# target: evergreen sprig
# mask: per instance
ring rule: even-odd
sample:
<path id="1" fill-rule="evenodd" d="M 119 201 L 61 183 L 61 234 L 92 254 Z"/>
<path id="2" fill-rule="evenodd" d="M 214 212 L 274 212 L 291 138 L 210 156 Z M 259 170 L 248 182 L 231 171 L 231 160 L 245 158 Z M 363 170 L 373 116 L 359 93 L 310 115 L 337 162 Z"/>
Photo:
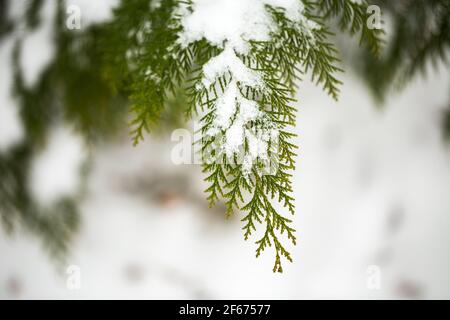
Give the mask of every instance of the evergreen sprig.
<path id="1" fill-rule="evenodd" d="M 302 21 L 290 21 L 282 8 L 267 6 L 267 10 L 277 25 L 277 29 L 269 41 L 249 41 L 250 51 L 244 54 L 233 51 L 237 58 L 251 71 L 261 76 L 264 85 L 254 86 L 240 82 L 231 71 L 220 74 L 208 87 L 203 84 L 203 66 L 225 50 L 209 43 L 204 39 L 182 46 L 177 41 L 177 34 L 182 31 L 181 18 L 176 12 L 178 6 L 183 6 L 185 10 L 193 10 L 191 1 L 162 1 L 158 8 L 143 18 L 153 26 L 141 45 L 137 40 L 131 48 L 137 52 L 131 59 L 134 69 L 127 68 L 132 78 L 132 97 L 135 119 L 131 122 L 134 126 L 133 136 L 135 144 L 143 139 L 143 133 L 156 123 L 163 109 L 166 93 L 184 85 L 188 102 L 185 113 L 190 117 L 201 114 L 202 138 L 199 142 L 204 159 L 203 171 L 206 175 L 205 180 L 209 185 L 205 191 L 210 205 L 214 205 L 217 201 L 224 200 L 227 208 L 227 215 L 232 215 L 234 210 L 241 210 L 246 213 L 242 219 L 245 240 L 258 230 L 258 225 L 264 225 L 264 231 L 256 243 L 257 257 L 268 247 L 273 247 L 275 251 L 274 272 L 282 272 L 282 258 L 292 262 L 292 257 L 279 238 L 284 234 L 293 245 L 297 242 L 291 219 L 280 214 L 274 203 L 287 208 L 291 215 L 295 213 L 291 172 L 294 168 L 297 145 L 292 141 L 295 136 L 288 128 L 294 126 L 296 110 L 292 105 L 295 101 L 296 86 L 302 74 L 308 73 L 334 99 L 338 98 L 340 82 L 335 75 L 342 70 L 338 66 L 337 52 L 330 40 L 332 34 L 326 25 L 332 17 L 341 16 L 341 27 L 348 30 L 353 34 L 361 30 L 361 41 L 367 44 L 377 54 L 380 49 L 380 40 L 377 32 L 366 28 L 366 4 L 357 4 L 351 1 L 303 1 L 304 16 Z M 251 141 L 245 137 L 241 153 L 227 154 L 222 145 L 228 129 L 222 128 L 211 135 L 220 98 L 230 86 L 236 86 L 240 96 L 244 99 L 255 102 L 263 116 L 245 123 L 245 130 L 254 134 L 260 134 L 274 129 L 278 132 L 277 141 L 268 140 L 267 145 L 267 157 L 257 157 L 247 173 L 244 168 L 241 156 L 248 154 Z M 236 121 L 241 105 L 236 101 L 236 109 L 231 121 Z M 118 21 L 127 5 L 116 11 Z"/>
<path id="2" fill-rule="evenodd" d="M 389 44 L 381 58 L 377 59 L 366 53 L 362 56 L 357 65 L 378 102 L 383 102 L 387 93 L 394 89 L 401 89 L 419 74 L 426 74 L 430 65 L 435 67 L 441 65 L 446 67 L 450 65 L 448 55 L 450 48 L 450 9 L 448 0 L 420 1 L 405 1 L 373 0 L 373 3 L 384 9 L 383 13 L 390 16 L 391 28 Z"/>
<path id="3" fill-rule="evenodd" d="M 144 139 L 145 134 L 161 126 L 165 113 L 184 114 L 187 118 L 200 117 L 202 138 L 197 142 L 204 160 L 203 171 L 205 175 L 207 200 L 212 205 L 224 200 L 228 217 L 236 211 L 243 211 L 242 219 L 244 238 L 256 237 L 256 257 L 270 246 L 275 254 L 274 272 L 283 272 L 282 260 L 294 260 L 282 238 L 295 245 L 297 241 L 291 217 L 295 212 L 292 179 L 297 149 L 295 134 L 290 131 L 296 124 L 295 94 L 302 75 L 308 75 L 334 99 L 338 98 L 341 83 L 336 75 L 341 71 L 329 24 L 338 18 L 340 27 L 354 35 L 360 32 L 360 40 L 376 54 L 381 49 L 380 31 L 367 28 L 367 3 L 348 0 L 297 0 L 303 10 L 300 20 L 291 20 L 282 7 L 265 6 L 276 27 L 267 41 L 248 40 L 248 52 L 238 52 L 232 47 L 213 45 L 203 38 L 186 45 L 178 41 L 183 28 L 181 6 L 189 12 L 195 9 L 191 0 L 124 0 L 114 11 L 114 16 L 109 22 L 93 26 L 74 34 L 64 29 L 63 6 L 60 0 L 56 25 L 57 56 L 44 75 L 35 90 L 24 89 L 19 76 L 15 89 L 21 101 L 23 118 L 29 139 L 16 150 L 16 159 L 23 155 L 23 167 L 27 167 L 36 147 L 46 137 L 46 125 L 57 117 L 74 122 L 81 132 L 96 133 L 100 123 L 116 123 L 120 109 L 88 108 L 90 104 L 110 106 L 117 96 L 127 95 L 130 99 L 133 118 L 131 122 L 133 143 L 137 144 Z M 16 161 L 0 158 L 0 178 L 17 180 L 18 190 L 7 190 L 8 184 L 0 184 L 0 198 L 6 199 L 0 209 L 1 217 L 7 225 L 15 223 L 9 212 L 21 211 L 21 218 L 32 228 L 48 235 L 48 239 L 69 237 L 76 224 L 75 206 L 64 200 L 60 206 L 66 208 L 67 214 L 62 221 L 56 220 L 54 225 L 45 219 L 36 221 L 32 208 L 34 203 L 26 187 L 27 177 L 19 170 L 5 174 L 7 168 L 14 167 Z M 228 70 L 206 84 L 204 67 L 214 58 L 222 54 L 228 49 L 244 67 L 260 78 L 260 83 L 247 83 Z M 239 120 L 239 113 L 247 105 L 256 106 L 258 115 L 243 123 L 244 139 L 238 150 L 227 150 L 224 146 L 230 127 Z M 230 87 L 236 89 L 235 109 L 228 126 L 218 127 L 216 123 L 220 100 Z M 29 10 L 28 25 L 32 29 L 41 22 L 32 14 L 43 1 L 34 0 Z M 262 139 L 265 151 L 261 154 L 253 155 L 254 143 L 253 139 Z M 61 95 L 64 100 L 63 106 L 56 102 Z M 79 51 L 72 52 L 80 43 L 84 44 Z M 284 207 L 290 216 L 281 213 Z M 6 27 L 1 25 L 0 36 Z M 88 65 L 79 62 L 86 58 Z"/>
<path id="4" fill-rule="evenodd" d="M 204 159 L 203 170 L 206 176 L 205 180 L 209 185 L 205 191 L 210 205 L 214 205 L 217 201 L 224 200 L 227 208 L 227 215 L 232 215 L 234 210 L 242 210 L 246 215 L 242 218 L 244 234 L 246 241 L 262 225 L 266 228 L 256 243 L 257 257 L 269 246 L 275 249 L 274 272 L 282 272 L 282 258 L 292 262 L 292 257 L 280 240 L 280 235 L 285 235 L 292 244 L 296 244 L 295 230 L 290 219 L 280 214 L 275 206 L 277 202 L 291 213 L 295 213 L 293 190 L 290 171 L 294 169 L 297 145 L 292 141 L 295 136 L 288 128 L 294 126 L 296 110 L 293 106 L 296 87 L 301 75 L 306 73 L 332 97 L 338 99 L 340 82 L 335 75 L 342 71 L 337 65 L 339 61 L 335 47 L 330 41 L 332 34 L 326 25 L 332 17 L 340 17 L 340 26 L 353 34 L 361 31 L 361 42 L 367 44 L 375 54 L 380 52 L 381 44 L 378 31 L 369 29 L 366 24 L 367 17 L 367 4 L 348 1 L 319 0 L 302 2 L 304 18 L 300 21 L 291 21 L 282 8 L 267 6 L 267 10 L 278 27 L 269 41 L 249 41 L 250 51 L 244 54 L 233 51 L 237 58 L 251 71 L 261 76 L 264 85 L 256 86 L 240 82 L 231 71 L 220 74 L 210 85 L 204 86 L 203 66 L 226 49 L 212 45 L 204 39 L 182 46 L 177 41 L 177 34 L 182 31 L 181 16 L 176 13 L 180 6 L 189 11 L 193 10 L 192 1 L 173 1 L 161 2 L 158 8 L 143 18 L 151 23 L 152 28 L 142 43 L 135 41 L 136 46 L 131 48 L 137 52 L 130 61 L 135 70 L 129 70 L 133 79 L 132 99 L 134 103 L 133 137 L 135 144 L 144 138 L 142 134 L 158 121 L 167 93 L 184 86 L 188 102 L 185 113 L 189 117 L 201 114 L 202 138 L 199 142 Z M 219 101 L 230 86 L 236 86 L 241 98 L 256 103 L 263 116 L 245 123 L 245 130 L 254 134 L 266 133 L 273 129 L 278 132 L 277 141 L 268 140 L 267 145 L 267 157 L 257 157 L 247 173 L 243 167 L 242 156 L 248 154 L 251 142 L 246 137 L 239 153 L 227 154 L 223 147 L 228 128 L 213 130 Z M 241 105 L 237 100 L 235 111 L 231 121 L 236 121 Z M 118 20 L 127 5 L 117 10 Z M 134 0 L 142 3 L 152 1 Z"/>

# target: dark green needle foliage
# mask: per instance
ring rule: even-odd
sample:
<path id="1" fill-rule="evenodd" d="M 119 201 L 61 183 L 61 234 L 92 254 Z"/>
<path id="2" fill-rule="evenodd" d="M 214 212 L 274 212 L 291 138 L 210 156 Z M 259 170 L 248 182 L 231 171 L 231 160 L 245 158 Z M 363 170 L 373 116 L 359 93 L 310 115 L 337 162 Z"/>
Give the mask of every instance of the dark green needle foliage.
<path id="1" fill-rule="evenodd" d="M 413 1 L 405 0 L 392 1 L 388 0 L 374 0 L 373 3 L 379 5 L 384 16 L 388 18 L 392 25 L 388 44 L 384 53 L 380 59 L 375 59 L 367 54 L 362 59 L 358 59 L 360 65 L 359 68 L 378 101 L 382 102 L 389 90 L 402 88 L 418 74 L 426 74 L 427 67 L 430 63 L 436 67 L 440 63 L 444 63 L 448 66 L 449 61 L 448 54 L 450 47 L 450 0 L 417 0 Z"/>
<path id="2" fill-rule="evenodd" d="M 282 272 L 282 259 L 293 261 L 283 238 L 295 245 L 297 240 L 290 215 L 295 214 L 292 179 L 297 147 L 292 129 L 296 124 L 295 94 L 302 75 L 310 77 L 334 99 L 339 97 L 339 59 L 330 28 L 337 22 L 340 29 L 358 38 L 359 42 L 375 55 L 379 55 L 381 50 L 381 30 L 367 28 L 367 3 L 347 0 L 302 0 L 304 21 L 291 21 L 282 8 L 266 6 L 266 10 L 278 27 L 267 41 L 248 41 L 248 53 L 233 52 L 245 67 L 261 76 L 264 86 L 254 86 L 241 82 L 231 71 L 217 76 L 207 87 L 202 80 L 205 76 L 203 67 L 213 58 L 221 54 L 224 48 L 213 45 L 203 38 L 183 46 L 178 40 L 183 28 L 178 10 L 181 5 L 192 12 L 193 8 L 191 1 L 162 0 L 126 0 L 115 9 L 112 20 L 81 30 L 65 30 L 64 7 L 60 1 L 58 18 L 55 23 L 57 51 L 54 60 L 43 73 L 37 85 L 30 89 L 23 85 L 17 61 L 15 91 L 20 102 L 20 110 L 26 131 L 26 140 L 0 159 L 0 181 L 10 181 L 1 183 L 0 197 L 3 208 L 0 212 L 5 225 L 12 226 L 17 220 L 46 239 L 56 239 L 63 248 L 77 223 L 76 208 L 71 199 L 65 200 L 51 210 L 67 212 L 66 215 L 39 214 L 28 190 L 27 168 L 33 156 L 45 142 L 48 129 L 52 124 L 63 121 L 75 126 L 89 141 L 95 141 L 99 136 L 111 134 L 124 117 L 123 111 L 127 109 L 127 96 L 131 104 L 132 117 L 131 124 L 133 144 L 139 143 L 148 131 L 154 132 L 161 127 L 172 127 L 181 123 L 181 117 L 201 119 L 203 137 L 197 142 L 213 161 L 204 161 L 203 168 L 207 184 L 206 197 L 211 205 L 222 200 L 226 205 L 228 215 L 241 211 L 245 239 L 256 236 L 256 256 L 269 247 L 273 248 L 275 261 L 273 271 Z M 236 85 L 241 100 L 257 106 L 260 116 L 245 124 L 245 131 L 256 135 L 276 130 L 276 140 L 267 140 L 267 157 L 257 156 L 246 169 L 238 154 L 229 155 L 214 146 L 228 131 L 223 128 L 212 134 L 219 100 L 231 85 Z M 39 17 L 33 14 L 42 1 L 34 0 L 30 5 L 27 26 L 33 28 L 39 25 Z M 244 155 L 248 155 L 252 146 L 247 136 L 242 146 Z M 236 102 L 235 122 L 241 104 Z M 0 25 L 0 31 L 7 30 L 7 23 Z M 17 51 L 22 50 L 18 42 Z"/>
<path id="3" fill-rule="evenodd" d="M 374 59 L 372 55 L 366 53 L 358 59 L 352 61 L 371 90 L 377 102 L 382 105 L 387 95 L 394 91 L 398 91 L 406 87 L 409 82 L 418 76 L 426 76 L 430 69 L 445 68 L 449 69 L 450 63 L 450 0 L 398 0 L 394 1 L 386 0 L 374 0 L 373 3 L 380 6 L 382 13 L 390 23 L 391 27 L 386 49 L 380 59 Z M 448 119 L 450 112 L 448 107 L 442 119 L 444 137 L 449 136 L 450 128 Z"/>

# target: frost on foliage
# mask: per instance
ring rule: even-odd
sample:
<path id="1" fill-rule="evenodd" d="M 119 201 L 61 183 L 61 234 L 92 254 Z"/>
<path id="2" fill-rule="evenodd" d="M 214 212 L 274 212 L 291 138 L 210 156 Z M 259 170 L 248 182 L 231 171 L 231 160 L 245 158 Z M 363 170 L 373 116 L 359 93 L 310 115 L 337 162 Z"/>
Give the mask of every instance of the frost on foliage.
<path id="1" fill-rule="evenodd" d="M 201 115 L 201 139 L 197 141 L 201 148 L 202 164 L 208 186 L 206 190 L 208 202 L 212 205 L 224 199 L 228 215 L 237 209 L 244 213 L 244 236 L 247 240 L 257 229 L 258 224 L 264 226 L 265 230 L 257 241 L 256 256 L 260 255 L 269 246 L 275 250 L 274 271 L 282 272 L 281 259 L 293 260 L 279 239 L 283 235 L 295 245 L 296 241 L 295 231 L 290 225 L 292 221 L 279 213 L 273 202 L 287 208 L 292 215 L 295 211 L 290 170 L 295 168 L 296 145 L 291 141 L 295 135 L 287 130 L 295 125 L 296 111 L 292 104 L 300 74 L 309 74 L 314 82 L 321 85 L 332 98 L 337 99 L 341 82 L 334 76 L 339 70 L 335 46 L 329 42 L 330 33 L 325 23 L 332 19 L 337 19 L 341 29 L 353 34 L 361 32 L 361 41 L 377 52 L 379 45 L 378 35 L 365 27 L 367 5 L 343 0 L 174 0 L 159 1 L 144 15 L 138 9 L 133 15 L 124 8 L 124 17 L 134 16 L 131 38 L 125 48 L 129 51 L 127 63 L 134 77 L 133 135 L 135 144 L 143 138 L 143 133 L 156 122 L 164 107 L 167 95 L 180 90 L 186 97 L 186 112 L 188 116 Z M 147 19 L 151 21 L 150 28 L 145 28 Z M 147 4 L 146 0 L 136 0 Z"/>
<path id="2" fill-rule="evenodd" d="M 246 53 L 249 48 L 248 41 L 265 41 L 270 40 L 271 34 L 277 28 L 270 15 L 266 9 L 266 5 L 283 8 L 288 19 L 298 22 L 304 18 L 302 14 L 303 8 L 301 1 L 293 0 L 194 0 L 190 10 L 186 9 L 186 4 L 181 4 L 179 13 L 182 15 L 182 22 L 183 30 L 179 38 L 180 43 L 185 46 L 190 44 L 203 38 L 213 45 L 221 47 L 226 43 L 239 53 Z"/>
<path id="3" fill-rule="evenodd" d="M 214 83 L 216 79 L 227 72 L 231 73 L 234 79 L 244 85 L 261 88 L 263 87 L 263 81 L 260 74 L 250 69 L 237 57 L 232 45 L 227 44 L 224 50 L 217 56 L 209 60 L 203 67 L 203 73 L 204 77 L 202 81 L 203 85 L 207 87 Z"/>
<path id="4" fill-rule="evenodd" d="M 180 4 L 176 12 L 181 30 L 176 41 L 181 50 L 185 50 L 203 41 L 217 49 L 201 66 L 193 87 L 195 108 L 203 110 L 203 106 L 207 104 L 207 113 L 202 119 L 202 146 L 215 145 L 213 163 L 206 164 L 203 170 L 210 175 L 205 179 L 212 184 L 206 191 L 209 195 L 208 200 L 213 204 L 220 196 L 224 196 L 229 213 L 236 207 L 248 213 L 243 219 L 246 240 L 256 228 L 255 223 L 266 224 L 266 231 L 263 237 L 257 241 L 257 256 L 268 246 L 274 246 L 276 253 L 274 271 L 282 271 L 281 256 L 292 262 L 290 255 L 279 241 L 275 231 L 287 234 L 288 239 L 295 244 L 294 229 L 289 226 L 290 220 L 278 214 L 270 202 L 276 197 L 293 215 L 294 211 L 293 198 L 288 194 L 291 190 L 290 175 L 285 171 L 293 168 L 294 145 L 286 141 L 293 136 L 285 131 L 285 126 L 293 124 L 295 116 L 291 104 L 290 89 L 284 86 L 283 74 L 295 72 L 295 61 L 283 60 L 291 57 L 276 57 L 271 46 L 280 48 L 286 44 L 279 39 L 284 31 L 280 26 L 293 29 L 314 45 L 313 30 L 319 29 L 316 23 L 306 18 L 302 2 L 298 0 L 197 0 Z M 246 201 L 241 189 L 249 192 L 251 199 Z M 299 48 L 295 47 L 291 54 L 298 56 Z"/>
<path id="5" fill-rule="evenodd" d="M 220 133 L 225 133 L 219 143 L 228 158 L 236 154 L 241 156 L 242 170 L 246 177 L 250 172 L 256 159 L 267 160 L 269 156 L 269 144 L 275 144 L 274 138 L 278 138 L 278 131 L 276 123 L 265 114 L 265 110 L 261 109 L 257 100 L 248 99 L 243 92 L 250 88 L 262 92 L 267 91 L 264 71 L 258 71 L 245 65 L 241 57 L 253 58 L 251 52 L 252 42 L 271 41 L 273 35 L 277 33 L 278 27 L 267 7 L 281 8 L 292 25 L 306 32 L 311 28 L 316 28 L 315 23 L 305 18 L 302 13 L 304 8 L 300 0 L 195 0 L 190 5 L 183 3 L 179 6 L 177 13 L 180 17 L 180 21 L 182 28 L 177 41 L 184 48 L 197 41 L 204 39 L 211 45 L 223 50 L 203 65 L 201 83 L 196 86 L 197 91 L 213 89 L 215 93 L 219 92 L 215 106 L 214 119 L 205 134 L 209 136 L 214 136 Z M 226 84 L 217 80 L 225 76 L 232 79 Z M 246 141 L 248 146 L 242 157 L 242 148 Z M 255 124 L 258 120 L 258 130 L 255 132 Z"/>
<path id="6" fill-rule="evenodd" d="M 268 122 L 267 126 L 274 128 L 274 124 L 264 117 L 264 112 L 260 110 L 256 101 L 250 100 L 241 94 L 240 89 L 240 85 L 264 90 L 264 86 L 263 77 L 255 71 L 248 68 L 244 64 L 236 55 L 232 47 L 228 43 L 223 51 L 203 66 L 203 72 L 202 85 L 207 88 L 214 85 L 217 78 L 222 76 L 228 72 L 231 76 L 231 80 L 224 89 L 222 95 L 219 96 L 215 105 L 215 117 L 206 133 L 209 136 L 215 136 L 223 131 L 226 133 L 220 145 L 228 158 L 240 152 L 246 138 L 250 145 L 255 142 L 252 133 L 247 127 L 249 124 L 258 120 L 262 122 Z M 245 156 L 246 161 L 243 170 L 246 175 L 251 171 L 251 164 L 258 156 L 261 158 L 267 158 L 267 147 L 265 148 L 259 148 L 260 153 L 248 152 Z M 255 143 L 263 144 L 262 138 Z M 267 139 L 264 144 L 267 145 Z"/>

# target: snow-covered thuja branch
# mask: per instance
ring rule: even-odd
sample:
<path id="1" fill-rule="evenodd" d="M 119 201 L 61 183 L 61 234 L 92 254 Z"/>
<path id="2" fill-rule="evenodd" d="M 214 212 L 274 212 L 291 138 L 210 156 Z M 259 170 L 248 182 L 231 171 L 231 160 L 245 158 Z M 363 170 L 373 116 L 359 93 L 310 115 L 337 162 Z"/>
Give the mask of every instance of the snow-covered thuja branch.
<path id="1" fill-rule="evenodd" d="M 186 112 L 188 116 L 201 115 L 202 137 L 200 141 L 203 160 L 203 169 L 209 186 L 206 190 L 211 206 L 221 199 L 225 201 L 229 216 L 236 210 L 243 210 L 244 236 L 247 240 L 254 232 L 261 231 L 256 242 L 256 256 L 269 246 L 275 249 L 274 272 L 282 272 L 281 259 L 293 260 L 279 237 L 286 236 L 295 246 L 296 238 L 290 219 L 280 213 L 280 207 L 285 207 L 291 214 L 295 212 L 290 171 L 295 168 L 296 145 L 292 141 L 294 134 L 288 131 L 295 123 L 294 93 L 300 74 L 307 73 L 334 98 L 338 97 L 340 81 L 334 75 L 338 72 L 336 51 L 328 39 L 331 34 L 326 26 L 327 19 L 339 15 L 339 7 L 346 10 L 347 6 L 333 6 L 333 1 L 267 0 L 213 0 L 167 1 L 132 0 L 131 2 L 150 4 L 150 12 L 145 17 L 139 9 L 134 18 L 142 26 L 132 31 L 125 62 L 133 80 L 132 90 L 135 104 L 134 137 L 136 142 L 143 138 L 143 130 L 147 130 L 152 122 L 156 122 L 168 92 L 175 91 L 177 87 L 187 87 L 185 91 L 188 101 Z M 357 4 L 348 0 L 335 0 L 350 3 L 360 9 L 353 14 L 365 13 L 365 4 Z M 361 24 L 352 25 L 351 32 L 367 32 Z M 120 9 L 115 13 L 120 18 Z M 257 225 L 264 225 L 260 231 Z"/>

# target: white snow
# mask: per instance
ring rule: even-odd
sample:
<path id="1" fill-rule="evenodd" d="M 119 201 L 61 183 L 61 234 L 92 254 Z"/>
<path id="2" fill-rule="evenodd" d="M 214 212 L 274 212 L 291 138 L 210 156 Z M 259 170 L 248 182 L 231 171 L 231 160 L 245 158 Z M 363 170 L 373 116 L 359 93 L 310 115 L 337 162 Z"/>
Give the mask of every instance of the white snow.
<path id="1" fill-rule="evenodd" d="M 33 87 L 38 80 L 42 72 L 53 59 L 55 52 L 55 46 L 53 41 L 54 29 L 54 22 L 57 6 L 57 2 L 49 0 L 44 2 L 44 3 L 40 13 L 41 23 L 38 28 L 26 34 L 22 41 L 22 46 L 20 56 L 20 65 L 22 69 L 22 74 L 26 87 Z"/>
<path id="2" fill-rule="evenodd" d="M 240 94 L 236 83 L 234 80 L 229 83 L 222 96 L 220 96 L 216 104 L 216 117 L 213 122 L 215 127 L 222 129 L 226 129 L 230 127 L 232 119 L 236 112 L 237 105 L 239 105 L 239 113 L 235 122 L 239 122 L 241 124 L 245 124 L 260 117 L 263 113 L 259 110 L 256 102 L 247 99 Z"/>
<path id="3" fill-rule="evenodd" d="M 25 85 L 30 88 L 34 86 L 38 80 L 42 72 L 53 59 L 55 54 L 54 31 L 55 16 L 57 7 L 57 2 L 52 0 L 45 0 L 40 12 L 41 24 L 33 31 L 25 34 L 22 40 L 22 48 L 20 56 L 20 64 L 22 68 Z M 104 22 L 112 17 L 112 9 L 120 2 L 117 0 L 98 0 L 94 1 L 88 0 L 67 0 L 66 6 L 74 5 L 80 7 L 81 19 L 81 28 L 83 29 L 94 23 Z M 22 4 L 17 4 L 13 1 L 12 9 L 10 11 L 13 17 L 16 18 L 18 23 L 23 23 L 23 11 L 27 8 Z"/>
<path id="4" fill-rule="evenodd" d="M 232 118 L 235 113 L 236 107 L 236 100 L 240 96 L 236 84 L 232 82 L 228 86 L 223 94 L 218 100 L 216 104 L 216 116 L 214 120 L 214 126 L 221 129 L 225 129 L 229 127 L 231 123 Z"/>
<path id="5" fill-rule="evenodd" d="M 183 31 L 180 35 L 179 42 L 184 46 L 204 38 L 210 43 L 219 47 L 223 47 L 226 43 L 239 53 L 246 53 L 248 49 L 248 41 L 252 40 L 259 41 L 266 41 L 270 39 L 271 33 L 277 30 L 273 20 L 264 6 L 268 5 L 281 8 L 285 10 L 286 17 L 298 23 L 303 17 L 302 12 L 304 8 L 301 1 L 295 0 L 194 0 L 192 13 L 183 4 L 178 12 L 182 17 L 182 21 Z"/>
<path id="6" fill-rule="evenodd" d="M 255 71 L 250 69 L 237 57 L 235 52 L 231 45 L 227 44 L 224 50 L 218 55 L 209 60 L 203 67 L 203 73 L 204 77 L 202 82 L 205 87 L 208 87 L 216 81 L 217 77 L 221 76 L 229 72 L 232 74 L 234 80 L 240 82 L 244 85 L 257 88 L 263 87 L 263 82 L 260 75 Z"/>
<path id="7" fill-rule="evenodd" d="M 208 130 L 207 135 L 214 136 L 221 130 L 225 130 L 225 137 L 222 148 L 225 150 L 226 155 L 231 156 L 239 151 L 244 142 L 244 138 L 248 137 L 249 133 L 245 126 L 250 122 L 262 118 L 263 112 L 259 110 L 258 104 L 254 101 L 247 99 L 240 94 L 235 80 L 232 80 L 227 87 L 223 95 L 218 100 L 216 107 L 216 117 L 213 122 L 213 126 Z M 254 160 L 257 157 L 253 156 Z"/>
<path id="8" fill-rule="evenodd" d="M 86 150 L 80 136 L 76 135 L 70 130 L 64 127 L 59 127 L 52 130 L 49 136 L 46 148 L 33 159 L 30 175 L 31 179 L 30 184 L 30 188 L 33 195 L 40 205 L 44 207 L 49 206 L 62 197 L 75 195 L 79 190 L 81 183 L 81 167 L 87 156 Z"/>
<path id="9" fill-rule="evenodd" d="M 247 52 L 247 40 L 268 40 L 271 26 L 271 20 L 264 8 L 262 1 L 252 0 L 195 0 L 193 6 L 193 13 L 185 13 L 182 19 L 182 24 L 184 29 L 180 36 L 180 44 L 187 45 L 203 38 L 207 39 L 210 43 L 222 48 L 225 42 L 231 44 L 232 48 L 241 53 Z"/>
<path id="10" fill-rule="evenodd" d="M 259 111 L 258 106 L 256 102 L 252 101 L 242 98 L 239 102 L 239 111 L 232 125 L 226 132 L 226 139 L 224 147 L 227 155 L 231 155 L 239 151 L 239 147 L 244 143 L 244 138 L 248 138 L 249 134 L 249 129 L 246 128 L 246 125 L 251 121 L 257 120 L 262 117 L 263 113 Z"/>
<path id="11" fill-rule="evenodd" d="M 266 159 L 268 152 L 267 148 L 271 133 L 276 127 L 266 119 L 267 125 L 260 128 L 259 132 L 249 131 L 245 126 L 251 121 L 258 119 L 264 119 L 263 112 L 259 110 L 257 103 L 244 98 L 238 88 L 250 87 L 255 89 L 264 90 L 265 85 L 262 73 L 249 69 L 237 55 L 249 55 L 250 41 L 269 41 L 277 29 L 277 25 L 267 10 L 266 5 L 283 9 L 286 17 L 291 20 L 293 24 L 304 32 L 308 32 L 317 26 L 303 16 L 304 7 L 301 1 L 293 0 L 194 0 L 191 8 L 181 3 L 176 14 L 180 16 L 182 30 L 177 41 L 184 47 L 205 38 L 209 43 L 223 49 L 221 53 L 211 59 L 202 68 L 203 73 L 202 86 L 197 86 L 197 90 L 209 90 L 212 85 L 219 94 L 215 107 L 215 118 L 212 126 L 207 133 L 212 136 L 225 129 L 225 138 L 220 137 L 226 154 L 230 156 L 238 152 L 246 139 L 252 147 L 250 151 L 242 157 L 244 164 L 243 169 L 247 174 L 251 169 L 252 164 L 257 158 Z M 221 89 L 217 83 L 217 79 L 223 75 L 227 77 L 231 75 L 232 80 L 220 95 Z"/>

